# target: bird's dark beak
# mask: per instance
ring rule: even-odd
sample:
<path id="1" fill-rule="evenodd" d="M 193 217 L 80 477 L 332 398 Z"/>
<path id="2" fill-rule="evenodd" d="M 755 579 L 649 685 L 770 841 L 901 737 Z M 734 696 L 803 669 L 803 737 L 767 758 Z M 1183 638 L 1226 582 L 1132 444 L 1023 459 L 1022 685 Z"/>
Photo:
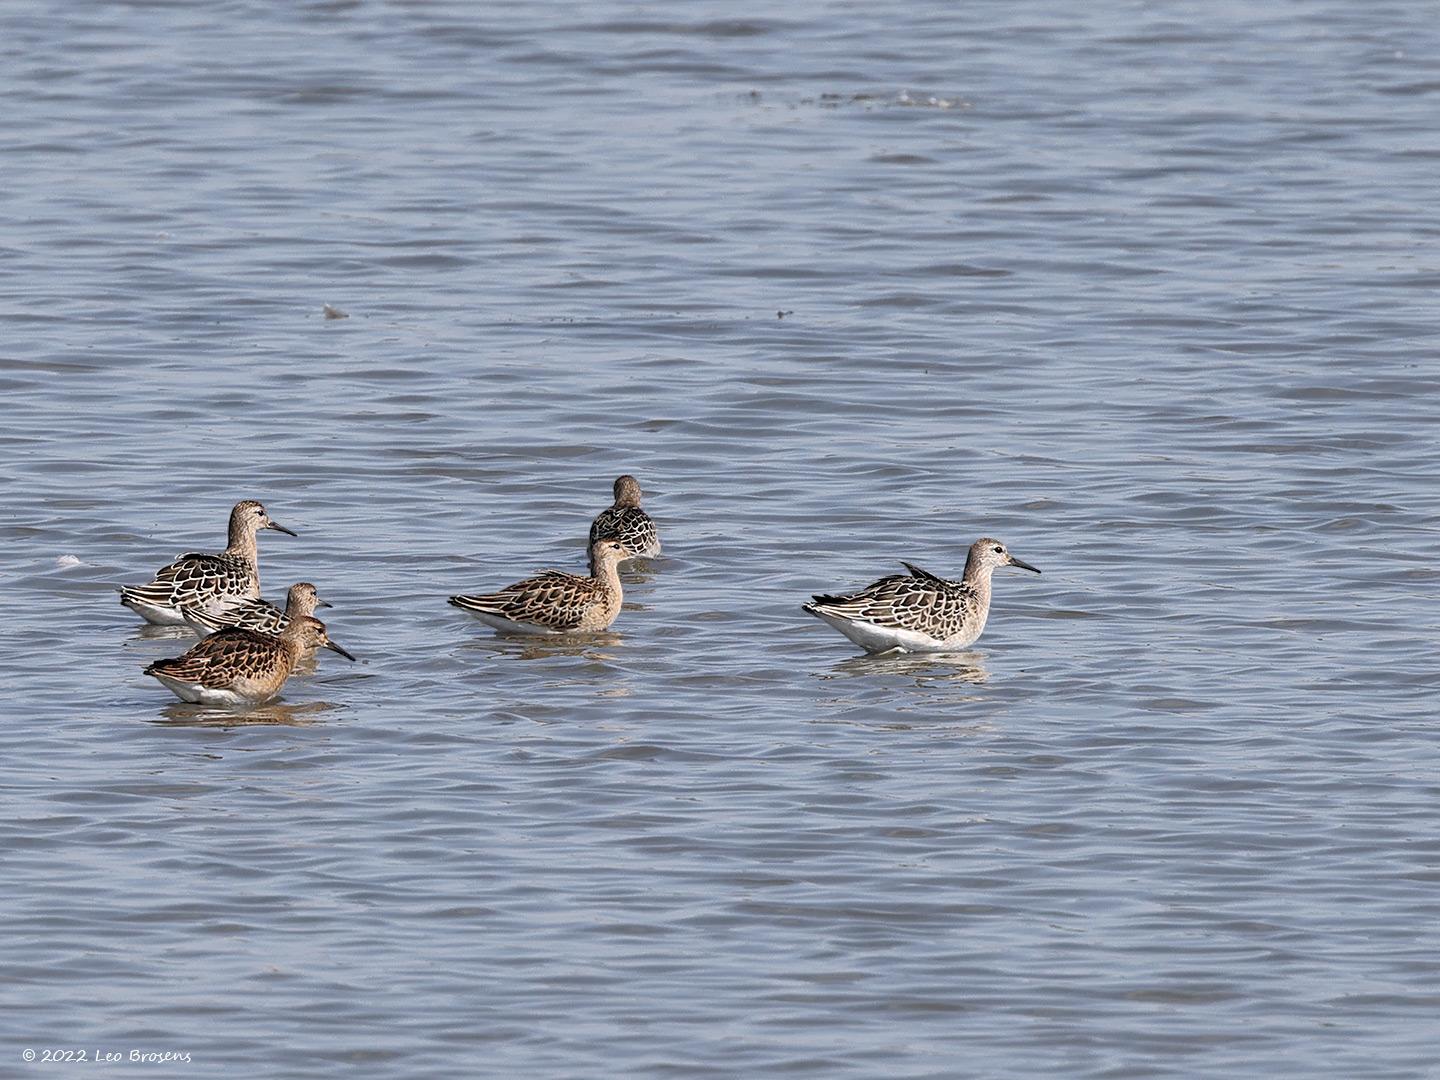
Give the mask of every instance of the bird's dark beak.
<path id="1" fill-rule="evenodd" d="M 298 536 L 295 532 L 273 521 L 269 521 L 265 527 L 269 529 L 278 531 L 292 536 Z"/>
<path id="2" fill-rule="evenodd" d="M 356 660 L 354 656 L 343 648 L 331 641 L 327 640 L 324 644 L 325 647 L 339 654 L 352 662 Z"/>
<path id="3" fill-rule="evenodd" d="M 319 608 L 329 608 L 333 607 L 333 604 L 317 597 L 316 600 L 316 606 Z"/>
<path id="4" fill-rule="evenodd" d="M 1009 559 L 1008 565 L 1015 566 L 1038 574 L 1042 573 L 1039 569 L 1032 565 L 1011 555 Z"/>

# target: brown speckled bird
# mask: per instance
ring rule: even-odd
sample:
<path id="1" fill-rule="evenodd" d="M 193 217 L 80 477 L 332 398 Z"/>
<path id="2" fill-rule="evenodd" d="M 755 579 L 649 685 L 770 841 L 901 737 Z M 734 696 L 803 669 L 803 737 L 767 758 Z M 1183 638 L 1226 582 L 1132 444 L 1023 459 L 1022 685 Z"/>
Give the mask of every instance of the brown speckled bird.
<path id="1" fill-rule="evenodd" d="M 287 603 L 284 612 L 259 597 L 216 611 L 209 611 L 187 606 L 181 609 L 186 621 L 203 635 L 233 627 L 271 634 L 280 634 L 290 621 L 301 616 L 312 616 L 317 608 L 334 606 L 319 597 L 315 586 L 306 581 L 291 586 L 287 594 Z"/>
<path id="2" fill-rule="evenodd" d="M 256 534 L 262 529 L 271 529 L 295 536 L 293 531 L 271 520 L 263 505 L 259 501 L 245 500 L 235 504 L 230 516 L 227 548 L 219 554 L 186 553 L 159 571 L 149 584 L 120 588 L 121 602 L 151 623 L 162 625 L 183 625 L 187 621 L 181 609 L 186 606 L 200 609 L 223 608 L 260 596 Z"/>
<path id="3" fill-rule="evenodd" d="M 854 593 L 843 595 L 817 595 L 802 609 L 818 617 L 869 652 L 947 652 L 967 647 L 980 637 L 987 620 L 991 594 L 991 575 L 997 567 L 1016 566 L 1040 574 L 1037 568 L 1011 555 L 1000 541 L 984 537 L 970 546 L 963 578 L 959 582 L 941 578 L 904 562 L 910 574 L 885 577 Z"/>
<path id="4" fill-rule="evenodd" d="M 238 628 L 224 629 L 203 639 L 180 657 L 156 661 L 144 669 L 184 701 L 213 705 L 245 705 L 265 702 L 280 692 L 299 658 L 309 649 L 326 647 L 353 661 L 355 657 L 329 639 L 324 624 L 313 617 L 303 616 L 293 619 L 279 636 Z"/>
<path id="5" fill-rule="evenodd" d="M 632 555 L 631 550 L 618 540 L 599 540 L 591 548 L 592 577 L 584 577 L 555 570 L 545 571 L 490 594 L 452 596 L 449 603 L 469 612 L 498 630 L 530 634 L 552 634 L 576 631 L 598 631 L 609 627 L 621 609 L 623 597 L 617 566 Z"/>
<path id="6" fill-rule="evenodd" d="M 595 518 L 590 528 L 589 543 L 591 547 L 599 540 L 612 539 L 618 540 L 628 548 L 632 557 L 654 557 L 660 553 L 661 548 L 655 523 L 641 507 L 641 488 L 635 477 L 623 474 L 614 481 L 614 504 Z"/>

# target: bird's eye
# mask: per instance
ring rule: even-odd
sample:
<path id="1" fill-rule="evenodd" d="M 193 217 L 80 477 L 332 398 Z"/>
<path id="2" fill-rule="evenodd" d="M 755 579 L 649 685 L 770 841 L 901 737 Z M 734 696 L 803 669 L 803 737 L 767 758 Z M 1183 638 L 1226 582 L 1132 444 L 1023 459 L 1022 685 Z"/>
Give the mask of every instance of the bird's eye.
<path id="1" fill-rule="evenodd" d="M 993 549 L 996 554 L 1004 554 L 1004 548 L 997 546 Z"/>

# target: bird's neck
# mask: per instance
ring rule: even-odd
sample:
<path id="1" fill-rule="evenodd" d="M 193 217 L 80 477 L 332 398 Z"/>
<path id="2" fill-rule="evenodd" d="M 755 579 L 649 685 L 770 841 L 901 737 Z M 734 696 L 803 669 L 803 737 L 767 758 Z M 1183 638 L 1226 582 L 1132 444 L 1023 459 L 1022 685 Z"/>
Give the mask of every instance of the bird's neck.
<path id="1" fill-rule="evenodd" d="M 968 557 L 962 581 L 981 598 L 982 604 L 988 605 L 991 591 L 991 579 L 994 567 L 977 559 L 972 555 Z"/>
<path id="2" fill-rule="evenodd" d="M 618 571 L 618 560 L 613 558 L 600 559 L 597 563 L 592 557 L 592 578 L 603 590 L 617 598 L 623 595 L 622 583 Z"/>
<path id="3" fill-rule="evenodd" d="M 288 660 L 289 667 L 293 667 L 304 651 L 304 644 L 300 637 L 298 624 L 292 621 L 278 637 L 278 641 Z"/>
<path id="4" fill-rule="evenodd" d="M 257 554 L 256 530 L 252 523 L 242 521 L 231 523 L 229 531 L 228 542 L 226 553 L 244 558 L 252 564 L 256 564 Z"/>

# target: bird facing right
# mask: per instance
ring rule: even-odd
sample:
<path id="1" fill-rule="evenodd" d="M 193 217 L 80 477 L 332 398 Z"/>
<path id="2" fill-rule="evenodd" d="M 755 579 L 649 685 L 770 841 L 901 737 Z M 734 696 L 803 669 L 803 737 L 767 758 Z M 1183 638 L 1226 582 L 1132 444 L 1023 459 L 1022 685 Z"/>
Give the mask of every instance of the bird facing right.
<path id="1" fill-rule="evenodd" d="M 212 705 L 245 705 L 265 702 L 279 693 L 300 657 L 309 649 L 325 646 L 352 661 L 356 658 L 329 639 L 324 624 L 311 616 L 300 616 L 291 620 L 278 636 L 239 628 L 226 628 L 204 638 L 180 657 L 156 661 L 144 669 L 184 701 Z"/>
<path id="2" fill-rule="evenodd" d="M 854 593 L 842 595 L 817 595 L 802 609 L 824 621 L 869 652 L 953 652 L 968 647 L 980 637 L 988 617 L 993 570 L 1012 565 L 1040 574 L 1039 569 L 1011 555 L 1002 542 L 984 537 L 971 545 L 962 578 L 958 581 L 941 578 L 904 562 L 910 573 L 887 576 Z"/>
<path id="3" fill-rule="evenodd" d="M 259 596 L 216 611 L 192 607 L 181 607 L 185 621 L 203 636 L 225 628 L 234 627 L 272 634 L 280 634 L 290 621 L 300 616 L 312 616 L 317 608 L 326 608 L 334 606 L 319 597 L 315 585 L 302 581 L 291 586 L 287 594 L 287 604 L 283 612 Z"/>
<path id="4" fill-rule="evenodd" d="M 205 610 L 232 606 L 260 595 L 256 533 L 267 528 L 294 536 L 293 531 L 273 521 L 262 504 L 254 500 L 243 500 L 233 507 L 229 520 L 227 549 L 219 554 L 188 552 L 157 572 L 153 580 L 143 585 L 120 588 L 121 603 L 155 625 L 183 625 L 186 621 L 182 608 L 189 606 Z"/>
<path id="5" fill-rule="evenodd" d="M 616 619 L 623 605 L 623 591 L 617 568 L 620 562 L 631 557 L 632 552 L 618 540 L 601 540 L 592 545 L 590 554 L 591 576 L 585 577 L 556 570 L 545 571 L 490 594 L 451 596 L 448 603 L 473 614 L 482 621 L 500 631 L 530 634 L 555 634 L 575 631 L 586 632 L 604 630 Z"/>

